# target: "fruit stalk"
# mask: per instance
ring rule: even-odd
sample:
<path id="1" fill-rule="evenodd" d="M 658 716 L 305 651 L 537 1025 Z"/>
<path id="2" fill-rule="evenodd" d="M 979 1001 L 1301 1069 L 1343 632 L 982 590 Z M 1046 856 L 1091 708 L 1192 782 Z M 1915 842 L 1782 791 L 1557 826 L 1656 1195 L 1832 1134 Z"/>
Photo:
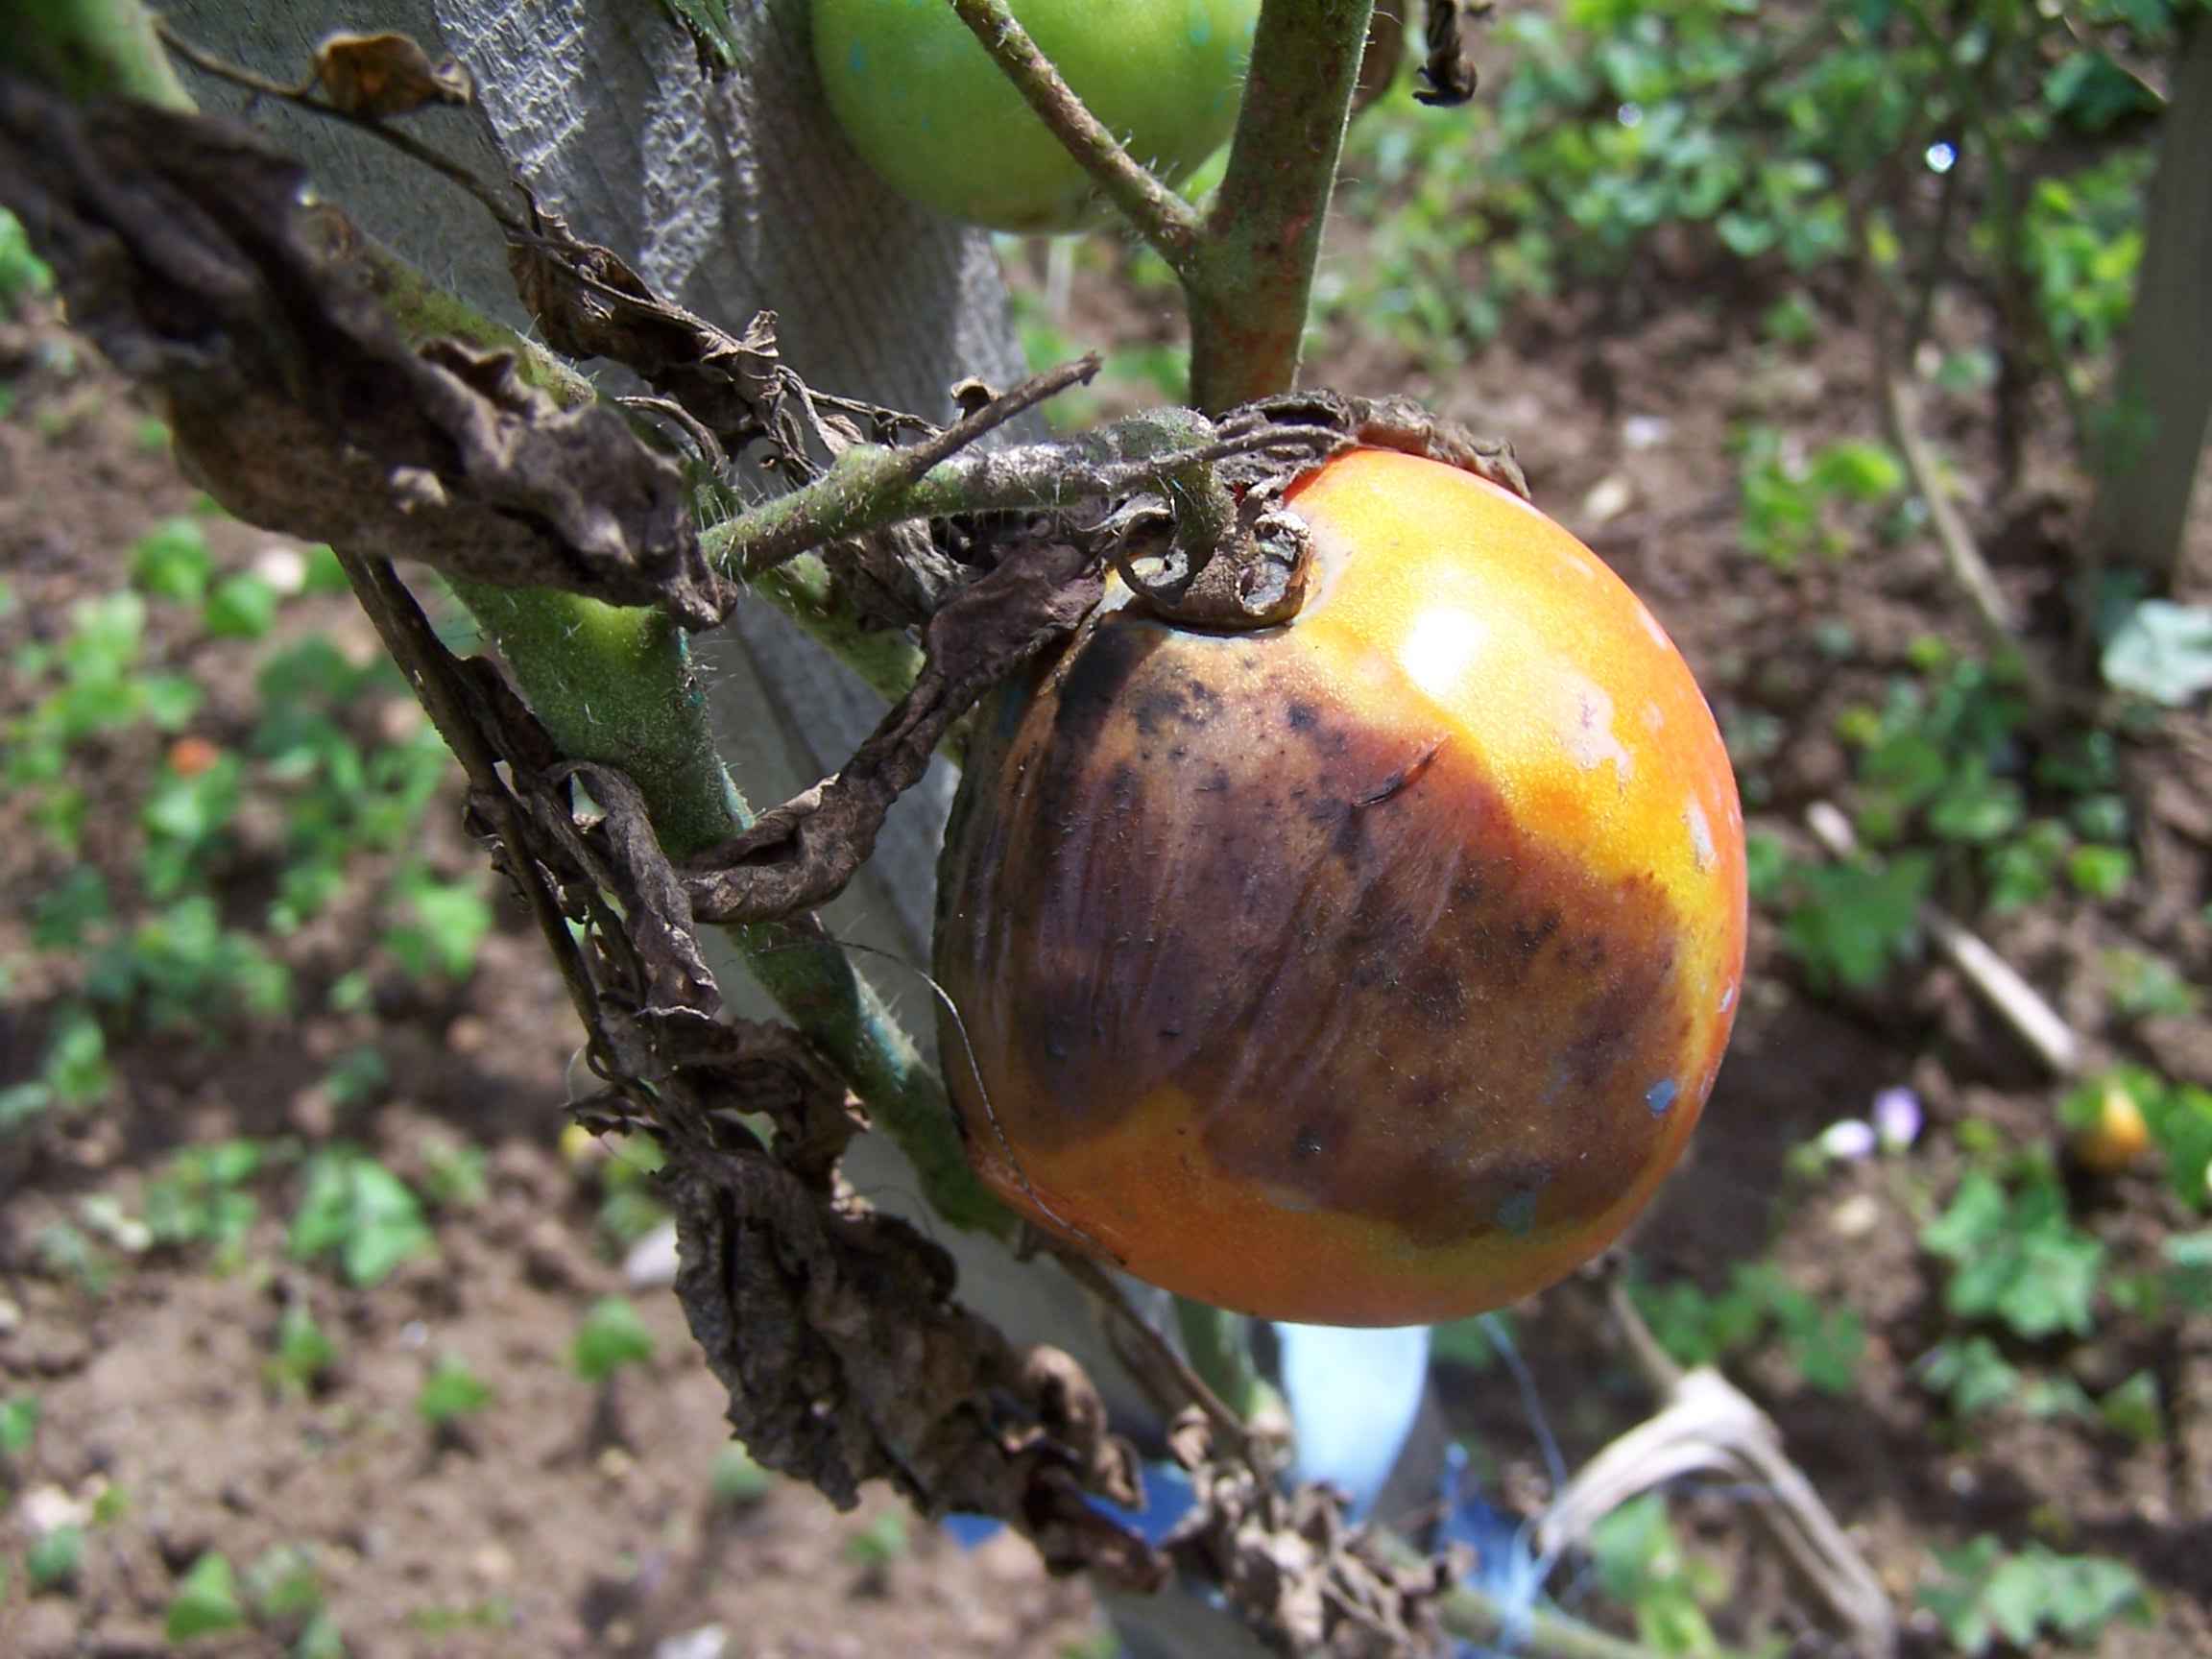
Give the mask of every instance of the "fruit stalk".
<path id="1" fill-rule="evenodd" d="M 1005 0 L 950 0 L 954 11 L 980 41 L 1031 108 L 1143 237 L 1180 276 L 1190 270 L 1198 241 L 1198 218 L 1187 201 L 1144 167 L 1083 104 L 1013 14 Z"/>

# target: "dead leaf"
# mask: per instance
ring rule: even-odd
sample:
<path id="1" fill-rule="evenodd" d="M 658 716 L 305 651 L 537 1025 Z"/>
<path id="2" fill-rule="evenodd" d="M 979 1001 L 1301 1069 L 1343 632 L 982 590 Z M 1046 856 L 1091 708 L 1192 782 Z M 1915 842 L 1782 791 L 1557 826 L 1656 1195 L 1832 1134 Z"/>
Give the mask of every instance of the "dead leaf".
<path id="1" fill-rule="evenodd" d="M 716 623 L 735 595 L 702 550 L 683 471 L 638 439 L 619 411 L 592 404 L 567 411 L 525 382 L 512 354 L 445 340 L 413 349 L 375 295 L 373 251 L 330 207 L 302 208 L 303 170 L 246 126 L 120 102 L 80 108 L 26 80 L 0 77 L 0 189 L 56 271 L 76 321 L 126 372 L 166 393 L 180 457 L 225 507 L 250 522 L 368 556 L 422 560 L 452 575 L 501 585 L 565 588 L 618 605 L 664 604 L 688 628 Z"/>
<path id="2" fill-rule="evenodd" d="M 1068 539 L 1049 536 L 1018 545 L 991 574 L 956 591 L 923 633 L 927 659 L 912 691 L 894 708 L 838 773 L 760 816 L 745 834 L 703 855 L 692 867 L 690 890 L 695 915 L 707 922 L 762 921 L 817 905 L 841 891 L 873 849 L 890 805 L 921 777 L 948 728 L 1001 679 L 1072 630 L 1096 604 L 1102 590 L 1098 554 Z"/>
<path id="3" fill-rule="evenodd" d="M 468 105 L 472 99 L 472 82 L 468 70 L 454 58 L 433 60 L 421 45 L 405 34 L 390 33 L 373 35 L 331 34 L 321 42 L 314 55 L 314 71 L 332 106 L 350 114 L 378 118 L 411 113 L 430 104 Z"/>

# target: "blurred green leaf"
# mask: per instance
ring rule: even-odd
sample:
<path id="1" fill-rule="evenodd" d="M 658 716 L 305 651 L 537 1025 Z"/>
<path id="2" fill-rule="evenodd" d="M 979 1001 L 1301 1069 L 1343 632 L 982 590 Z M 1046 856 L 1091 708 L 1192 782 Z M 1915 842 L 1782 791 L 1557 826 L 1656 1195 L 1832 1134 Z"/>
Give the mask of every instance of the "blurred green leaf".
<path id="1" fill-rule="evenodd" d="M 270 1363 L 270 1373 L 278 1385 L 302 1394 L 310 1390 L 337 1365 L 338 1349 L 305 1307 L 296 1303 L 286 1307 L 278 1322 L 275 1355 Z"/>
<path id="2" fill-rule="evenodd" d="M 1968 1170 L 1944 1213 L 1922 1230 L 1922 1247 L 1954 1264 L 1944 1300 L 1950 1311 L 1967 1318 L 1997 1317 L 2024 1338 L 2038 1339 L 2065 1331 L 2082 1336 L 2091 1330 L 2094 1304 L 2105 1255 L 2104 1243 L 2071 1222 L 2062 1188 L 2048 1168 L 2038 1167 L 2011 1193 L 1985 1170 Z"/>
<path id="3" fill-rule="evenodd" d="M 710 1476 L 709 1488 L 715 1503 L 724 1508 L 745 1508 L 760 1503 L 773 1491 L 775 1476 L 757 1462 L 742 1444 L 733 1441 L 723 1446 L 717 1453 Z"/>
<path id="4" fill-rule="evenodd" d="M 323 1605 L 323 1594 L 314 1551 L 302 1544 L 278 1544 L 264 1551 L 243 1574 L 243 1596 L 262 1620 L 288 1624 L 306 1619 Z"/>
<path id="5" fill-rule="evenodd" d="M 625 1366 L 650 1360 L 655 1349 L 653 1338 L 633 1304 L 626 1297 L 606 1297 L 594 1303 L 584 1317 L 572 1345 L 571 1361 L 579 1376 L 591 1382 L 601 1382 Z"/>
<path id="6" fill-rule="evenodd" d="M 32 1394 L 18 1394 L 0 1402 L 0 1458 L 19 1458 L 27 1454 L 35 1440 L 41 1410 L 40 1398 Z"/>
<path id="7" fill-rule="evenodd" d="M 185 515 L 164 519 L 133 545 L 131 555 L 132 581 L 150 596 L 196 606 L 204 601 L 212 575 L 214 562 L 199 521 Z"/>
<path id="8" fill-rule="evenodd" d="M 488 1407 L 495 1394 L 458 1356 L 448 1354 L 442 1357 L 421 1386 L 415 1406 L 420 1416 L 434 1429 L 443 1429 Z"/>
<path id="9" fill-rule="evenodd" d="M 36 1591 L 48 1591 L 66 1589 L 75 1583 L 81 1568 L 85 1541 L 84 1527 L 75 1525 L 62 1525 L 34 1540 L 25 1551 L 24 1563 L 26 1577 Z"/>
<path id="10" fill-rule="evenodd" d="M 2125 848 L 2100 846 L 2081 846 L 2070 853 L 2065 863 L 2069 879 L 2080 892 L 2093 899 L 2107 900 L 2118 898 L 2126 891 L 2133 877 L 2133 857 Z"/>
<path id="11" fill-rule="evenodd" d="M 2021 1381 L 2017 1368 L 2005 1359 L 1993 1341 L 1984 1334 L 1946 1338 L 1935 1346 L 1919 1360 L 1916 1370 L 1924 1386 L 1946 1396 L 1950 1410 L 1959 1417 L 1970 1417 L 2007 1403 L 2016 1396 Z"/>
<path id="12" fill-rule="evenodd" d="M 1863 862 L 1809 866 L 1798 873 L 1806 896 L 1784 917 L 1784 940 L 1816 985 L 1838 982 L 1858 989 L 1878 985 L 1891 964 L 1917 940 L 1919 908 L 1933 879 L 1933 861 L 1925 854 L 1905 853 L 1881 865 Z"/>
<path id="13" fill-rule="evenodd" d="M 413 922 L 395 926 L 385 935 L 385 945 L 412 977 L 424 978 L 439 975 L 453 979 L 465 979 L 473 970 L 478 949 L 493 926 L 493 913 L 475 879 L 447 883 L 421 875 L 408 880 L 399 892 Z"/>
<path id="14" fill-rule="evenodd" d="M 260 639 L 268 635 L 275 624 L 281 597 L 270 584 L 252 573 L 238 572 L 219 580 L 206 596 L 202 621 L 212 638 Z"/>
<path id="15" fill-rule="evenodd" d="M 2122 1562 L 2095 1557 L 2063 1556 L 2037 1543 L 2019 1554 L 2005 1554 L 1994 1538 L 1984 1536 L 1958 1550 L 1936 1550 L 1939 1578 L 1920 1591 L 1920 1604 L 1935 1615 L 1957 1648 L 1971 1658 L 1985 1652 L 1999 1638 L 2016 1647 L 2026 1647 L 2046 1628 L 2077 1646 L 2093 1640 L 2116 1617 L 2144 1607 L 2144 1590 L 2133 1570 Z"/>
<path id="16" fill-rule="evenodd" d="M 198 1637 L 242 1629 L 248 1624 L 246 1611 L 239 1599 L 234 1572 L 227 1557 L 213 1551 L 202 1554 L 184 1574 L 169 1605 L 164 1622 L 164 1636 L 171 1642 L 192 1641 Z"/>
<path id="17" fill-rule="evenodd" d="M 416 1196 L 397 1176 L 358 1147 L 337 1144 L 320 1150 L 307 1161 L 302 1194 L 292 1224 L 288 1248 L 296 1261 L 334 1258 L 350 1283 L 358 1286 L 375 1286 L 402 1263 L 431 1251 L 436 1242 Z"/>
<path id="18" fill-rule="evenodd" d="M 27 298 L 49 292 L 52 286 L 52 270 L 33 252 L 19 220 L 4 206 L 0 206 L 0 319 L 13 315 Z"/>

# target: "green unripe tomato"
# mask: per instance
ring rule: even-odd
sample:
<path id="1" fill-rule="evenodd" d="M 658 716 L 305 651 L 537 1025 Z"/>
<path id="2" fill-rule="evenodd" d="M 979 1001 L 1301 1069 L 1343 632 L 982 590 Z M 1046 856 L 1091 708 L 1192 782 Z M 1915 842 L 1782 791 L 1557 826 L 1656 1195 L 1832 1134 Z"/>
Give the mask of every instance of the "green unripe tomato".
<path id="1" fill-rule="evenodd" d="M 1094 183 L 1038 118 L 946 0 L 813 0 L 813 50 L 830 108 L 862 157 L 902 195 L 939 213 L 995 228 L 1038 234 L 1079 230 L 1102 224 L 1109 210 Z M 1166 182 L 1179 185 L 1225 141 L 1235 126 L 1260 0 L 1011 0 L 1013 13 L 1094 114 Z"/>

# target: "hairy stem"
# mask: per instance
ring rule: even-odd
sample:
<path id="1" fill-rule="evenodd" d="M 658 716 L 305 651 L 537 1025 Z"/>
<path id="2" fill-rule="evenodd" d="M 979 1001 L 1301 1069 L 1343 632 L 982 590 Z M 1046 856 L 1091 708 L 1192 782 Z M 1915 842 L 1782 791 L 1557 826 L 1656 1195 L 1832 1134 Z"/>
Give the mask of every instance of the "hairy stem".
<path id="1" fill-rule="evenodd" d="M 1268 0 L 1259 19 L 1251 69 L 1226 175 L 1207 218 L 1196 271 L 1186 282 L 1192 335 L 1192 400 L 1210 414 L 1294 386 L 1317 256 L 1373 8 L 1373 0 Z"/>
<path id="2" fill-rule="evenodd" d="M 896 703 L 911 689 L 924 662 L 924 654 L 911 636 L 903 631 L 865 628 L 851 612 L 837 605 L 830 569 L 818 555 L 806 552 L 757 577 L 752 590 L 766 598 L 844 662 L 887 702 Z"/>
<path id="3" fill-rule="evenodd" d="M 659 610 L 614 607 L 585 596 L 552 589 L 505 588 L 458 579 L 452 589 L 508 664 L 527 702 L 565 757 L 621 769 L 638 787 L 657 836 L 671 858 L 680 862 L 727 839 L 742 817 L 741 804 L 722 769 L 682 632 Z"/>
<path id="4" fill-rule="evenodd" d="M 950 0 L 954 10 L 1033 109 L 1143 237 L 1179 275 L 1190 272 L 1197 244 L 1198 217 L 1187 201 L 1137 160 L 1084 105 L 1013 15 L 1005 0 Z"/>

